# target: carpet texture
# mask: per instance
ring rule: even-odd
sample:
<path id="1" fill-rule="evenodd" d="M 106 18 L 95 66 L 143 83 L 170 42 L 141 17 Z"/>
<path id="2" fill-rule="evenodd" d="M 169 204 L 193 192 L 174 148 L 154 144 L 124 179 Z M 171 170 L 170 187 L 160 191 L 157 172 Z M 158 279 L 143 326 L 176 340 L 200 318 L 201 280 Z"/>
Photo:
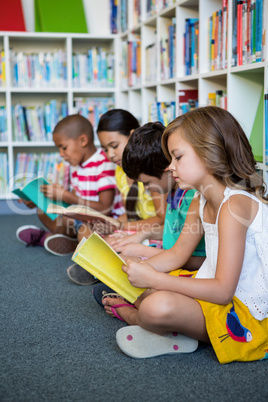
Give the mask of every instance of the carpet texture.
<path id="1" fill-rule="evenodd" d="M 15 238 L 16 228 L 29 223 L 39 226 L 37 216 L 6 215 L 0 217 L 1 280 L 0 282 L 1 322 L 0 367 L 0 401 L 77 401 L 81 402 L 88 401 L 170 401 L 264 401 L 268 400 L 268 361 L 221 365 L 210 346 L 201 345 L 194 353 L 139 360 L 132 359 L 121 352 L 117 346 L 115 338 L 116 331 L 126 324 L 114 318 L 109 317 L 93 298 L 91 286 L 78 286 L 70 282 L 65 270 L 72 263 L 70 257 L 59 257 L 49 254 L 43 247 L 27 248 Z"/>

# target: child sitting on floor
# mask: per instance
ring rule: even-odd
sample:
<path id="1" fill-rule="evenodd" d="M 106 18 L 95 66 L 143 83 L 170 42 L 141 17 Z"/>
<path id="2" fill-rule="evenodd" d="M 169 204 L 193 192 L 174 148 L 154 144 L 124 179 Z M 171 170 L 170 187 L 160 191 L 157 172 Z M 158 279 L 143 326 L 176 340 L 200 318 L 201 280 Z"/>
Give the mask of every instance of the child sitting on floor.
<path id="1" fill-rule="evenodd" d="M 188 210 L 196 191 L 192 189 L 187 189 L 183 190 L 178 187 L 168 168 L 169 163 L 163 152 L 161 145 L 162 136 L 165 128 L 160 122 L 152 122 L 144 125 L 133 132 L 124 150 L 123 155 L 122 164 L 125 172 L 131 179 L 143 182 L 144 186 L 154 192 L 165 193 L 169 192 L 167 199 L 168 204 L 166 209 L 165 222 L 160 228 L 149 227 L 132 235 L 126 236 L 122 238 L 110 238 L 109 243 L 116 251 L 127 256 L 146 258 L 151 257 L 173 246 L 180 235 L 184 225 Z M 203 262 L 205 257 L 205 248 L 204 239 L 203 237 L 186 263 L 183 268 L 192 271 L 183 273 L 187 275 L 195 275 L 197 270 Z M 95 286 L 92 293 L 100 305 L 102 296 L 107 293 L 113 293 L 112 289 L 101 283 Z M 163 249 L 144 245 L 139 243 L 148 238 L 163 240 Z"/>
<path id="2" fill-rule="evenodd" d="M 126 237 L 117 239 L 112 239 L 108 242 L 116 251 L 128 256 L 135 256 L 140 255 L 144 257 L 150 257 L 157 254 L 162 251 L 162 248 L 150 247 L 136 243 L 141 243 L 146 239 L 154 239 L 163 240 L 163 249 L 169 249 L 174 245 L 180 234 L 184 225 L 188 210 L 196 191 L 192 189 L 187 190 L 183 190 L 178 187 L 168 168 L 168 161 L 165 156 L 161 147 L 161 142 L 164 129 L 164 125 L 162 131 L 156 128 L 161 123 L 148 123 L 134 131 L 125 148 L 123 154 L 122 165 L 127 176 L 134 180 L 137 180 L 143 183 L 145 187 L 154 192 L 165 193 L 169 191 L 167 199 L 167 206 L 164 225 L 158 230 L 155 228 L 148 228 Z M 205 249 L 204 240 L 203 238 L 193 254 L 194 257 L 202 257 L 200 258 L 190 258 L 187 264 L 192 270 L 199 267 L 203 261 L 205 254 Z"/>
<path id="3" fill-rule="evenodd" d="M 122 230 L 116 233 L 116 236 L 127 236 L 128 234 L 146 227 L 147 229 L 152 227 L 159 228 L 164 222 L 166 206 L 166 195 L 162 191 L 161 194 L 145 189 L 143 183 L 128 178 L 122 168 L 122 160 L 123 152 L 134 129 L 139 128 L 139 123 L 131 113 L 122 109 L 112 109 L 101 116 L 97 129 L 97 133 L 102 147 L 106 154 L 109 160 L 117 165 L 115 174 L 117 186 L 121 194 L 126 213 L 118 218 L 122 223 Z M 92 275 L 77 264 L 73 264 L 67 269 L 67 273 L 71 281 L 79 285 L 92 285 Z M 165 127 L 160 123 L 154 126 L 154 130 L 159 130 L 162 136 Z M 102 224 L 95 225 L 98 230 L 102 230 Z"/>
<path id="4" fill-rule="evenodd" d="M 53 139 L 60 152 L 61 157 L 71 165 L 71 182 L 72 192 L 65 190 L 64 187 L 54 184 L 42 186 L 41 191 L 51 200 L 61 200 L 71 204 L 79 204 L 88 206 L 107 215 L 111 215 L 117 217 L 123 212 L 120 195 L 117 193 L 115 178 L 115 166 L 112 162 L 108 160 L 105 154 L 101 149 L 97 149 L 94 144 L 94 137 L 92 125 L 87 119 L 77 114 L 68 116 L 61 120 L 55 127 L 53 133 Z M 90 225 L 83 222 L 60 216 L 54 220 L 50 219 L 46 214 L 38 209 L 38 217 L 42 223 L 49 231 L 44 230 L 34 226 L 23 226 L 18 229 L 16 234 L 18 239 L 25 244 L 30 245 L 38 245 L 43 246 L 51 253 L 62 256 L 67 255 L 73 252 L 77 244 L 83 237 L 91 233 Z M 25 205 L 31 208 L 36 207 L 32 202 L 24 201 Z"/>
<path id="5" fill-rule="evenodd" d="M 268 358 L 268 202 L 267 189 L 262 177 L 256 172 L 256 164 L 249 141 L 237 120 L 226 110 L 211 105 L 191 111 L 177 118 L 169 124 L 163 136 L 163 149 L 170 162 L 170 169 L 176 181 L 182 189 L 196 188 L 200 194 L 191 203 L 182 232 L 174 247 L 140 263 L 127 260 L 127 266 L 122 267 L 127 274 L 131 284 L 138 287 L 152 289 L 148 296 L 137 300 L 137 308 L 127 304 L 116 309 L 118 314 L 131 326 L 122 328 L 117 332 L 117 343 L 124 352 L 133 357 L 146 357 L 169 353 L 177 353 L 196 350 L 198 340 L 211 343 L 220 362 L 262 360 Z M 183 266 L 205 233 L 206 259 L 198 271 L 195 278 L 180 277 L 175 270 Z M 103 302 L 108 314 L 113 315 L 113 305 L 119 302 L 112 298 L 106 298 Z"/>

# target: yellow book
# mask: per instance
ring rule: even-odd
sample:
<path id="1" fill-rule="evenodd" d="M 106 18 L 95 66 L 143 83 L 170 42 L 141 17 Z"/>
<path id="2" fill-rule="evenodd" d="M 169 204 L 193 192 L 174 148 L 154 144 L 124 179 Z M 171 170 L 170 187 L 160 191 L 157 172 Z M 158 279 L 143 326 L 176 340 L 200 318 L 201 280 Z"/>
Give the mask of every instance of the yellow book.
<path id="1" fill-rule="evenodd" d="M 88 239 L 83 238 L 77 247 L 72 257 L 72 260 L 96 277 L 102 282 L 113 289 L 114 291 L 118 293 L 131 303 L 134 303 L 136 300 L 146 289 L 139 288 L 132 286 L 128 280 L 127 274 L 122 271 L 122 266 L 125 262 L 95 231 Z"/>

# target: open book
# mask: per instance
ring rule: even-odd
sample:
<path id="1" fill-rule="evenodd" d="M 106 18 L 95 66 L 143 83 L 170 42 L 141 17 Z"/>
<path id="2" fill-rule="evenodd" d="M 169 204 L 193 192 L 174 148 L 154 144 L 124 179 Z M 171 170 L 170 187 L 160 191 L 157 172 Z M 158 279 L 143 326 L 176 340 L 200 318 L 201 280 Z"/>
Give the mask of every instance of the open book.
<path id="1" fill-rule="evenodd" d="M 100 221 L 106 223 L 112 226 L 114 230 L 119 229 L 121 224 L 118 220 L 107 216 L 89 207 L 82 205 L 74 204 L 69 206 L 65 208 L 62 206 L 53 203 L 49 204 L 47 209 L 47 213 L 52 213 L 61 214 L 77 220 L 90 222 L 91 220 Z"/>
<path id="2" fill-rule="evenodd" d="M 39 177 L 34 179 L 28 183 L 22 188 L 18 188 L 11 191 L 19 197 L 27 201 L 31 201 L 41 210 L 49 216 L 53 221 L 58 215 L 55 213 L 48 213 L 47 210 L 49 204 L 52 200 L 46 197 L 40 190 L 40 185 L 47 185 L 51 184 L 43 177 Z M 60 201 L 52 201 L 63 208 L 66 207 L 70 204 Z"/>
<path id="3" fill-rule="evenodd" d="M 94 231 L 88 239 L 83 238 L 77 247 L 72 257 L 73 261 L 82 267 L 108 286 L 112 288 L 116 292 L 117 292 L 127 300 L 132 303 L 146 290 L 132 286 L 128 280 L 127 274 L 122 271 L 122 265 L 126 264 L 122 258 Z"/>

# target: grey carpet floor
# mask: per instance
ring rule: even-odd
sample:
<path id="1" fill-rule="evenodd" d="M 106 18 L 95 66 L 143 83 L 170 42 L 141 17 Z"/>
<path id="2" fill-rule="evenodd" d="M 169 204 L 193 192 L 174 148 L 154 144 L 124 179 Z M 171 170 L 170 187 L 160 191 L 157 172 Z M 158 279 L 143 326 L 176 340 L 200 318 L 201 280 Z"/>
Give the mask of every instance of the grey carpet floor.
<path id="1" fill-rule="evenodd" d="M 172 355 L 142 360 L 131 359 L 122 353 L 117 346 L 115 339 L 116 330 L 127 324 L 106 315 L 104 311 L 94 300 L 91 287 L 83 287 L 70 283 L 65 270 L 71 263 L 70 257 L 57 257 L 48 253 L 42 248 L 27 248 L 16 240 L 15 233 L 18 226 L 26 224 L 38 224 L 37 216 L 11 215 L 0 217 L 0 240 L 1 262 L 0 297 L 1 340 L 0 347 L 0 401 L 7 401 L 130 401 L 268 401 L 268 361 L 241 363 L 237 362 L 226 365 L 219 364 L 211 347 L 202 345 L 192 354 Z"/>

